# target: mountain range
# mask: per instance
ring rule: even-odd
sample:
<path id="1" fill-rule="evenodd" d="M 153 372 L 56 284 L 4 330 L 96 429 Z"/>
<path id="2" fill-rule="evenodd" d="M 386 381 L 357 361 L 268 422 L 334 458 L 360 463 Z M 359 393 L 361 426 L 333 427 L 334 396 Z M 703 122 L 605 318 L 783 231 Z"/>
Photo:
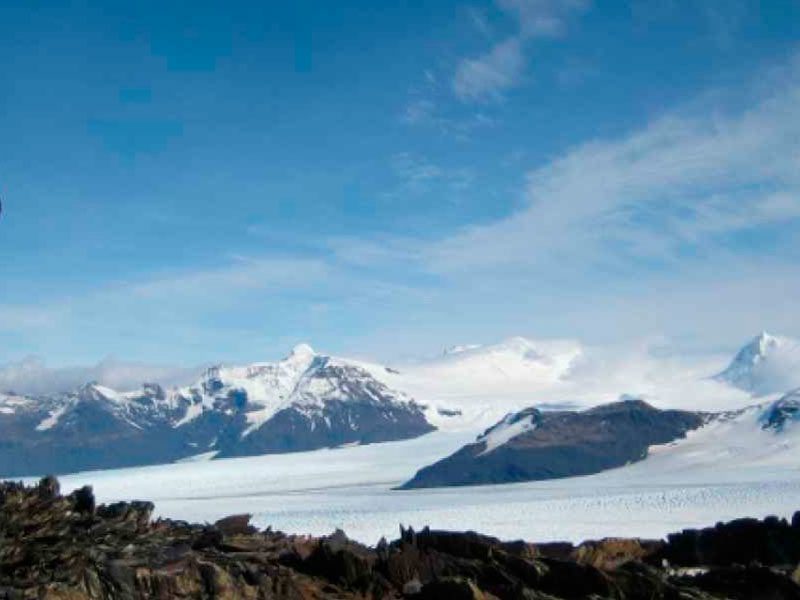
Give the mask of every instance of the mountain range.
<path id="1" fill-rule="evenodd" d="M 437 429 L 487 429 L 465 453 L 497 471 L 512 468 L 497 461 L 514 447 L 530 445 L 561 419 L 572 419 L 580 427 L 566 427 L 572 443 L 585 448 L 586 437 L 598 434 L 592 427 L 584 428 L 587 413 L 565 410 L 575 405 L 576 387 L 568 385 L 575 367 L 583 358 L 586 350 L 575 342 L 510 339 L 495 345 L 454 347 L 436 358 L 397 369 L 378 364 L 318 354 L 308 344 L 297 345 L 285 359 L 276 362 L 208 368 L 192 385 L 171 387 L 149 382 L 134 390 L 122 392 L 93 381 L 63 393 L 32 396 L 7 392 L 0 394 L 0 476 L 16 476 L 163 463 L 192 458 L 218 458 L 289 452 L 414 438 Z M 730 365 L 711 380 L 719 387 L 758 396 L 799 386 L 800 345 L 788 338 L 760 334 L 737 353 Z M 701 425 L 707 414 L 692 410 L 680 412 L 655 410 L 635 394 L 604 410 L 623 414 L 642 426 L 611 435 L 639 441 L 624 448 L 616 447 L 590 463 L 601 469 L 641 457 L 649 445 L 672 440 Z M 514 467 L 512 475 L 477 474 L 474 482 L 509 481 L 539 476 L 529 458 L 530 471 Z M 580 468 L 561 465 L 550 476 L 577 474 Z M 784 409 L 775 413 L 774 424 L 791 414 L 793 403 L 786 401 Z"/>

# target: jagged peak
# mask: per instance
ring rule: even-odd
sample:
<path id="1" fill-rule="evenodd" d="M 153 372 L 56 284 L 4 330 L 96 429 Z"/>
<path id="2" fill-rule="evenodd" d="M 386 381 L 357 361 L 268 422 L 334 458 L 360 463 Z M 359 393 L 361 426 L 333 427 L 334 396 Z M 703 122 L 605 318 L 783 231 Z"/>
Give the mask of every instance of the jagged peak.
<path id="1" fill-rule="evenodd" d="M 768 352 L 770 348 L 779 345 L 780 341 L 780 338 L 772 335 L 765 331 L 763 331 L 754 338 L 749 345 L 751 347 L 758 352 L 758 354 L 762 355 Z"/>
<path id="2" fill-rule="evenodd" d="M 762 331 L 739 350 L 726 370 L 723 374 L 744 365 L 754 365 L 762 360 L 773 351 L 785 345 L 788 339 L 781 336 L 772 335 L 765 331 Z"/>

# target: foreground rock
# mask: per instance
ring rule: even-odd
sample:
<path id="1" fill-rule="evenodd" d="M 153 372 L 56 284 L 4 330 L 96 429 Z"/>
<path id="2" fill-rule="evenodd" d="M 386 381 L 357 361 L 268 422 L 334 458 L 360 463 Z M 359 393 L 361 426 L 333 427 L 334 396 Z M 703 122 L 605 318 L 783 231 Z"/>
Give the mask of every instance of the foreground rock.
<path id="1" fill-rule="evenodd" d="M 269 530 L 258 532 L 249 523 L 249 515 L 232 515 L 212 525 L 194 525 L 172 520 L 151 520 L 152 503 L 143 502 L 121 503 L 96 507 L 90 487 L 62 497 L 56 479 L 46 478 L 33 488 L 14 483 L 0 484 L 0 599 L 40 598 L 54 600 L 161 598 L 365 599 L 369 598 L 570 600 L 579 598 L 688 600 L 739 599 L 800 599 L 795 570 L 800 559 L 800 512 L 791 523 L 776 519 L 739 521 L 696 532 L 686 530 L 663 541 L 607 539 L 574 546 L 566 543 L 536 545 L 523 542 L 506 542 L 473 533 L 401 530 L 400 540 L 370 548 L 351 541 L 341 532 L 322 538 L 292 536 Z"/>
<path id="2" fill-rule="evenodd" d="M 465 446 L 450 456 L 420 470 L 403 488 L 492 484 L 549 479 L 591 474 L 643 459 L 649 446 L 673 441 L 705 423 L 708 416 L 701 413 L 673 410 L 659 410 L 638 399 L 627 399 L 583 411 L 542 412 L 533 407 L 509 416 L 488 430 L 473 443 Z"/>

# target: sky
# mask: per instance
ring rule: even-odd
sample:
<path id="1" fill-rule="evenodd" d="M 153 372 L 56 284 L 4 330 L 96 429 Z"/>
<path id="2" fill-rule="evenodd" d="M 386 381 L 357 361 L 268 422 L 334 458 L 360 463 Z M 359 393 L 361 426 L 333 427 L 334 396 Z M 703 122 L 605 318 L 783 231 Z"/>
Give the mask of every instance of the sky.
<path id="1" fill-rule="evenodd" d="M 0 364 L 91 365 L 105 360 L 180 365 L 274 359 L 302 340 L 328 352 L 390 360 L 430 354 L 452 344 L 487 343 L 514 335 L 575 338 L 594 344 L 647 339 L 665 340 L 676 352 L 733 350 L 762 329 L 800 338 L 800 2 L 796 0 L 618 1 L 564 0 L 264 2 L 3 2 L 0 13 Z"/>

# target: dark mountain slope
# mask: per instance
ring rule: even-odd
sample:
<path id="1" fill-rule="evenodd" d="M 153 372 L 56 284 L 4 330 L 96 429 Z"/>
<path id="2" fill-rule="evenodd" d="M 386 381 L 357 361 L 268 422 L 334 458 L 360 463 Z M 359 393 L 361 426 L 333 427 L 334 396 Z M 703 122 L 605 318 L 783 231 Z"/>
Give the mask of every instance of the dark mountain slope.
<path id="1" fill-rule="evenodd" d="M 422 469 L 401 488 L 407 489 L 425 487 L 475 485 L 549 479 L 590 474 L 645 458 L 649 446 L 669 442 L 702 425 L 707 417 L 703 414 L 676 410 L 659 410 L 640 400 L 630 399 L 579 412 L 570 411 L 544 412 L 531 408 L 509 416 L 479 437 L 476 442 L 465 446 L 449 457 Z"/>

